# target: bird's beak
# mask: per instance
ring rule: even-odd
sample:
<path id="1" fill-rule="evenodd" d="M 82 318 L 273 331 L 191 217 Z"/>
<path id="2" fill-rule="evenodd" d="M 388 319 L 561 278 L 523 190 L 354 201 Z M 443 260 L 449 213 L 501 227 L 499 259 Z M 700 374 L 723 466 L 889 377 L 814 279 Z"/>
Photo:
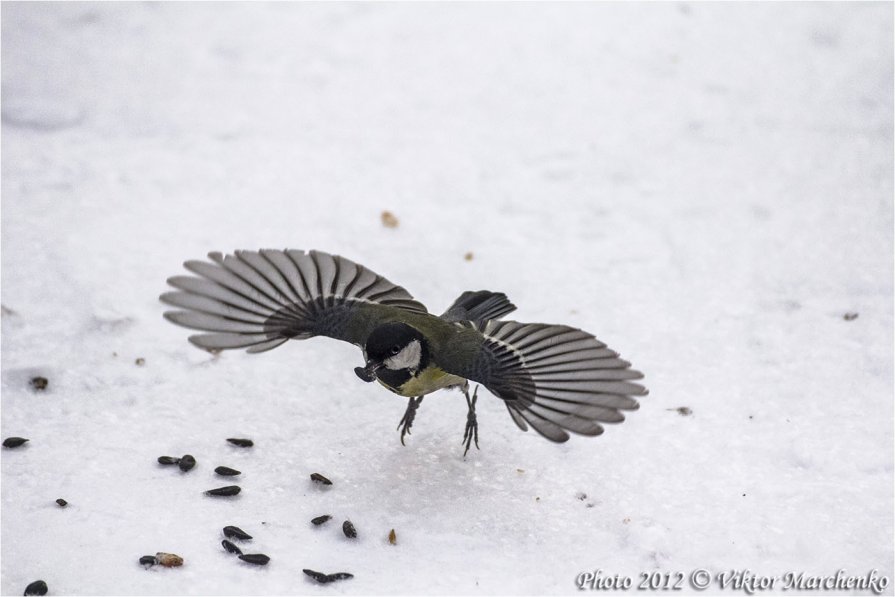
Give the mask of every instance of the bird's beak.
<path id="1" fill-rule="evenodd" d="M 366 382 L 373 382 L 376 378 L 375 373 L 384 366 L 384 363 L 371 361 L 364 367 L 357 367 L 353 370 L 360 379 Z"/>

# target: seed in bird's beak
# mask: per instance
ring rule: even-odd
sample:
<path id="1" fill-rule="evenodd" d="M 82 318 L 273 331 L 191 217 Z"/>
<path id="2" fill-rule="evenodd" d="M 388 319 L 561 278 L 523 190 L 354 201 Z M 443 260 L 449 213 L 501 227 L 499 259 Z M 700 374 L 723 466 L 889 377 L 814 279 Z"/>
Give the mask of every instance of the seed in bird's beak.
<path id="1" fill-rule="evenodd" d="M 365 367 L 357 367 L 354 371 L 359 378 L 366 382 L 373 382 L 376 378 L 376 372 L 384 366 L 384 364 L 370 361 Z"/>

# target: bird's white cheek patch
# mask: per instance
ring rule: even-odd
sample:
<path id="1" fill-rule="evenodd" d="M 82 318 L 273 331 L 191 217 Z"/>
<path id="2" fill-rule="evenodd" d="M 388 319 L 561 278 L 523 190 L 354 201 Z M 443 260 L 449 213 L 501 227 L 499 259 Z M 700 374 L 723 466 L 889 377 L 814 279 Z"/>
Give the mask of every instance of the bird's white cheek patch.
<path id="1" fill-rule="evenodd" d="M 419 340 L 412 340 L 409 344 L 402 349 L 397 355 L 390 357 L 384 361 L 385 366 L 391 370 L 414 369 L 418 367 L 421 359 L 421 346 Z"/>

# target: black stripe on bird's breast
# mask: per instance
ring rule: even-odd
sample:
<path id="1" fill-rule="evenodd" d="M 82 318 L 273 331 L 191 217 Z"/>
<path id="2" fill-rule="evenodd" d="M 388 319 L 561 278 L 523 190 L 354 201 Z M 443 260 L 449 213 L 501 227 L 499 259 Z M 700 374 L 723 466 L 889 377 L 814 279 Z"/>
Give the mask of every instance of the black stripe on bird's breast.
<path id="1" fill-rule="evenodd" d="M 393 370 L 382 368 L 376 374 L 378 380 L 394 392 L 399 393 L 402 385 L 409 381 L 412 377 L 411 373 L 409 369 Z"/>

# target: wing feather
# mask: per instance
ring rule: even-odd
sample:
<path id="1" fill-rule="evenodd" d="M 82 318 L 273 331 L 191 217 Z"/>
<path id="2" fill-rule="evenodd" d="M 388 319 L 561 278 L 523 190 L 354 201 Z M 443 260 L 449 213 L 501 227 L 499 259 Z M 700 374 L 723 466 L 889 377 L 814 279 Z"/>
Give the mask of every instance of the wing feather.
<path id="1" fill-rule="evenodd" d="M 174 276 L 167 281 L 178 291 L 163 293 L 159 300 L 178 309 L 164 313 L 167 319 L 179 325 L 209 333 L 190 336 L 191 343 L 208 350 L 248 348 L 249 352 L 260 352 L 274 348 L 289 339 L 302 339 L 322 335 L 362 345 L 373 327 L 403 311 L 426 314 L 426 309 L 405 290 L 368 269 L 345 258 L 317 251 L 279 250 L 263 249 L 258 251 L 239 251 L 226 255 L 214 251 L 208 254 L 209 261 L 189 260 L 183 266 L 194 276 Z"/>
<path id="2" fill-rule="evenodd" d="M 569 438 L 568 432 L 592 436 L 602 434 L 603 424 L 624 422 L 623 410 L 637 410 L 640 406 L 634 396 L 645 396 L 648 392 L 643 385 L 629 381 L 642 379 L 642 373 L 631 368 L 631 364 L 587 332 L 566 326 L 489 320 L 485 322 L 462 324 L 477 330 L 485 337 L 478 358 L 464 370 L 450 372 L 479 382 L 504 401 L 515 424 L 524 430 L 530 427 L 551 441 L 562 442 Z"/>

